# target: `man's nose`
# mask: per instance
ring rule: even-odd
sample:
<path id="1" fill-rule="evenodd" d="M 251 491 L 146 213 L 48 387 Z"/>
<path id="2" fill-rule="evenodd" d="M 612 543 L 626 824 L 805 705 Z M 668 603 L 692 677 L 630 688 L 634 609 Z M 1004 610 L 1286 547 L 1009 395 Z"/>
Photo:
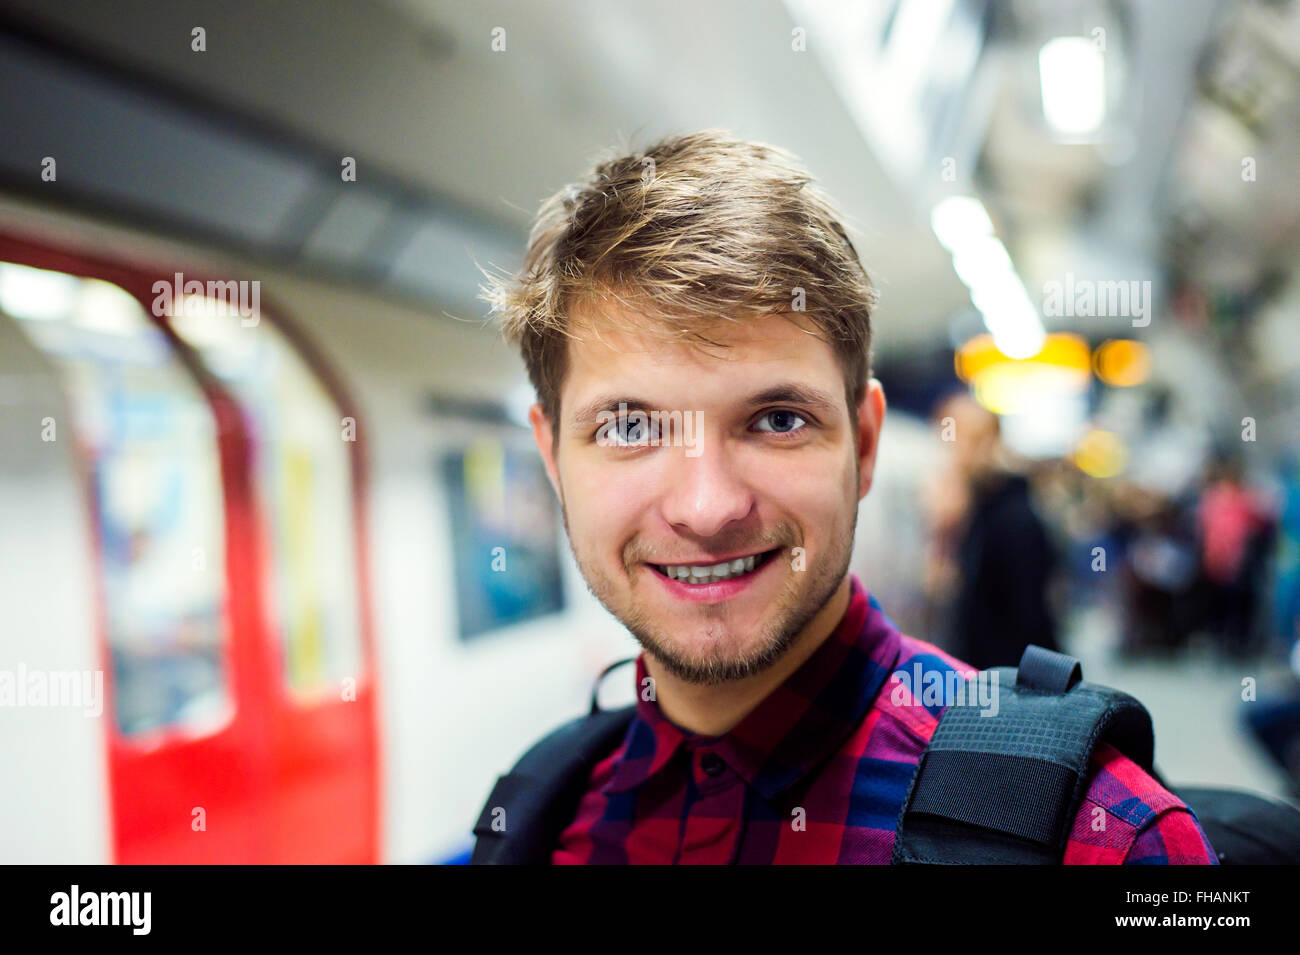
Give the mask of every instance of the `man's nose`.
<path id="1" fill-rule="evenodd" d="M 722 531 L 731 522 L 744 519 L 754 507 L 754 496 L 747 482 L 727 453 L 725 442 L 714 440 L 705 442 L 698 456 L 685 455 L 678 449 L 671 449 L 676 455 L 670 467 L 664 470 L 664 479 L 668 484 L 663 496 L 662 512 L 665 519 L 676 528 L 699 537 L 710 537 Z"/>

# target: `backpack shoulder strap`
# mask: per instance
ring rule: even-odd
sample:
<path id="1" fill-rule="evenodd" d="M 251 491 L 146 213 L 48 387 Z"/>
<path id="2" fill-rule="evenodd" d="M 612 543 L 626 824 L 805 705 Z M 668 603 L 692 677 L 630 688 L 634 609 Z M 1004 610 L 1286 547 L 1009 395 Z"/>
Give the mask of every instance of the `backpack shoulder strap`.
<path id="1" fill-rule="evenodd" d="M 612 710 L 600 710 L 594 690 L 590 713 L 563 724 L 531 747 L 508 774 L 499 777 L 474 827 L 475 843 L 470 864 L 548 864 L 559 834 L 572 821 L 593 769 L 624 738 L 636 712 L 635 704 Z M 621 661 L 603 671 L 601 678 L 614 667 L 629 661 Z"/>
<path id="2" fill-rule="evenodd" d="M 1300 811 L 1286 804 L 1245 791 L 1199 787 L 1181 787 L 1174 792 L 1193 812 L 1222 865 L 1300 865 Z"/>
<path id="3" fill-rule="evenodd" d="M 914 774 L 898 821 L 892 859 L 895 864 L 1057 864 L 1062 859 L 1073 821 L 1085 794 L 1090 760 L 1097 743 L 1106 740 L 1150 773 L 1154 743 L 1150 716 L 1138 700 L 1120 691 L 1084 682 L 1079 660 L 1032 644 L 1026 650 L 1018 668 L 993 668 L 975 677 L 992 685 L 978 693 L 970 683 L 944 711 Z"/>

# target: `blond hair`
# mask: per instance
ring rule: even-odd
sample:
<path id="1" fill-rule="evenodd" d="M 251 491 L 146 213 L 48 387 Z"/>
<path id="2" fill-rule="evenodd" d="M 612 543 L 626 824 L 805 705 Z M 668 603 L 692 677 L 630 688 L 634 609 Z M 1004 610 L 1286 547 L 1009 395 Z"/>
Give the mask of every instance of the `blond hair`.
<path id="1" fill-rule="evenodd" d="M 774 146 L 741 140 L 719 129 L 664 139 L 644 150 L 600 161 L 583 181 L 567 186 L 543 202 L 531 232 L 523 264 L 516 276 L 494 277 L 484 291 L 507 341 L 519 348 L 542 410 L 557 425 L 572 311 L 612 297 L 675 339 L 685 338 L 716 345 L 706 333 L 721 320 L 738 321 L 750 316 L 803 311 L 836 352 L 844 372 L 846 400 L 853 414 L 870 374 L 871 314 L 878 297 L 833 206 L 795 156 Z"/>

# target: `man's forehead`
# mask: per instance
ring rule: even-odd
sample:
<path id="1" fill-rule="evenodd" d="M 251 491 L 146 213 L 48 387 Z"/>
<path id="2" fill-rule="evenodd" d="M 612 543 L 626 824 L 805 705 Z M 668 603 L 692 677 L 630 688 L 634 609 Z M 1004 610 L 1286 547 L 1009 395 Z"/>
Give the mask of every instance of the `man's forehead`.
<path id="1" fill-rule="evenodd" d="M 809 330 L 814 326 L 772 314 L 734 322 L 722 322 L 700 331 L 707 342 L 692 338 L 673 340 L 666 330 L 642 318 L 639 324 L 593 327 L 588 321 L 576 341 L 571 338 L 563 402 L 568 417 L 580 425 L 599 412 L 625 399 L 628 406 L 655 406 L 725 399 L 746 403 L 786 400 L 803 402 L 829 415 L 835 414 L 840 371 L 831 347 Z"/>
<path id="2" fill-rule="evenodd" d="M 619 356 L 636 356 L 638 360 L 652 363 L 708 365 L 711 361 L 731 363 L 758 360 L 768 357 L 764 352 L 805 353 L 810 357 L 831 352 L 815 325 L 804 316 L 794 313 L 769 314 L 732 320 L 721 317 L 711 321 L 703 317 L 692 322 L 688 333 L 681 332 L 677 326 L 660 319 L 617 306 L 603 307 L 598 310 L 591 306 L 570 316 L 568 347 L 570 364 L 587 361 L 604 366 Z"/>

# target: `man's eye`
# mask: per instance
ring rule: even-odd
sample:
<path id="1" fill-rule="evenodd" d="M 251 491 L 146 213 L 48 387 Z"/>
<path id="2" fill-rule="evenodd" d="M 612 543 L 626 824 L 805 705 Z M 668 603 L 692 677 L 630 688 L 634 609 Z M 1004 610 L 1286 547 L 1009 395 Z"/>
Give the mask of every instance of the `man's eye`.
<path id="1" fill-rule="evenodd" d="M 802 428 L 807 423 L 801 416 L 792 411 L 786 410 L 777 410 L 764 414 L 757 424 L 761 425 L 758 430 L 781 434 L 787 434 L 792 433 Z M 770 422 L 772 426 L 767 428 L 761 427 L 764 422 Z"/>
<path id="2" fill-rule="evenodd" d="M 614 446 L 637 446 L 648 442 L 652 436 L 652 429 L 647 421 L 636 419 L 631 420 L 613 421 L 603 424 L 597 435 L 598 443 Z"/>
<path id="3" fill-rule="evenodd" d="M 614 432 L 615 436 L 619 443 L 635 443 L 645 439 L 648 435 L 648 427 L 642 422 L 630 422 L 625 429 L 614 428 Z"/>

